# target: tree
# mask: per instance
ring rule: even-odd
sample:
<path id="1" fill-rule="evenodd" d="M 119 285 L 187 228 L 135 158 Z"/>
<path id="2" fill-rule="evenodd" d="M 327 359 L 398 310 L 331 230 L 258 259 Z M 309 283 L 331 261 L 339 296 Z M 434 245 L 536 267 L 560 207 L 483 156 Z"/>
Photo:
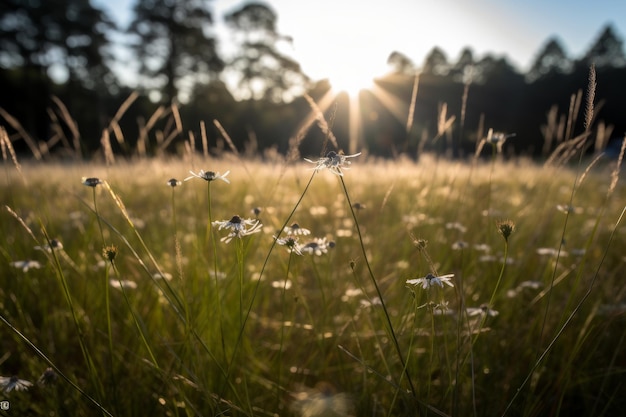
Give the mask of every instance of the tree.
<path id="1" fill-rule="evenodd" d="M 592 64 L 599 68 L 604 67 L 613 67 L 618 68 L 626 65 L 626 57 L 623 46 L 623 41 L 615 32 L 615 31 L 611 25 L 606 25 L 598 38 L 585 55 L 582 60 L 586 67 Z"/>
<path id="2" fill-rule="evenodd" d="M 550 38 L 539 52 L 526 76 L 527 80 L 532 82 L 549 75 L 561 74 L 565 74 L 572 71 L 573 62 L 568 58 L 566 52 L 557 38 Z"/>
<path id="3" fill-rule="evenodd" d="M 135 37 L 135 42 L 131 45 L 140 63 L 139 73 L 144 77 L 142 84 L 146 87 L 154 89 L 165 87 L 166 100 L 172 101 L 178 98 L 181 83 L 190 79 L 194 81 L 205 76 L 216 78 L 225 66 L 218 54 L 216 38 L 211 35 L 209 29 L 213 22 L 212 14 L 208 6 L 208 0 L 191 0 L 183 1 L 161 0 L 138 0 L 133 9 L 134 18 L 126 31 Z"/>
<path id="4" fill-rule="evenodd" d="M 393 73 L 397 74 L 414 75 L 416 71 L 415 66 L 411 59 L 402 53 L 397 51 L 393 51 L 389 56 L 386 63 L 390 66 Z"/>
<path id="5" fill-rule="evenodd" d="M 46 76 L 54 76 L 80 82 L 85 87 L 93 89 L 105 83 L 115 82 L 107 63 L 110 56 L 108 52 L 109 42 L 107 34 L 116 27 L 103 11 L 92 6 L 88 0 L 6 0 L 0 10 L 0 65 L 6 68 L 20 67 L 30 72 L 34 71 Z"/>
<path id="6" fill-rule="evenodd" d="M 283 101 L 288 101 L 305 90 L 308 79 L 297 62 L 279 51 L 281 43 L 291 43 L 292 38 L 279 34 L 276 27 L 277 15 L 273 10 L 264 4 L 252 2 L 225 15 L 225 21 L 238 38 L 239 53 L 233 57 L 229 65 L 235 73 L 238 85 L 248 98 L 255 99 L 265 98 L 276 102 Z"/>
<path id="7" fill-rule="evenodd" d="M 474 69 L 475 63 L 473 53 L 470 48 L 467 47 L 462 50 L 458 60 L 450 69 L 449 73 L 453 80 L 457 82 L 464 82 L 472 81 L 471 79 Z"/>
<path id="8" fill-rule="evenodd" d="M 439 76 L 444 76 L 448 74 L 450 67 L 445 54 L 439 47 L 434 47 L 431 51 L 427 56 L 424 63 L 423 68 L 423 72 L 427 74 Z"/>

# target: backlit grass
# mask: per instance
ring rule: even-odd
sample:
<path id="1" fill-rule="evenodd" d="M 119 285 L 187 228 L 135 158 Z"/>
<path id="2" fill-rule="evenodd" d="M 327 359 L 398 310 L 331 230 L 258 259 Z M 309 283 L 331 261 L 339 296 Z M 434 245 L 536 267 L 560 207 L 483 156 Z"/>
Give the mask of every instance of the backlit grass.
<path id="1" fill-rule="evenodd" d="M 367 415 L 371 416 L 424 415 L 619 415 L 624 408 L 624 228 L 621 217 L 626 202 L 621 184 L 608 195 L 614 163 L 596 167 L 580 179 L 585 166 L 553 168 L 523 162 L 454 163 L 425 157 L 417 164 L 403 160 L 377 161 L 360 155 L 340 177 L 305 162 L 287 165 L 235 159 L 156 160 L 106 165 L 23 164 L 19 173 L 8 161 L 3 165 L 0 255 L 2 332 L 0 374 L 34 382 L 28 390 L 3 392 L 0 399 L 10 399 L 10 415 L 258 415 Z M 261 232 L 220 242 L 232 229 L 219 230 L 209 222 L 230 220 L 235 216 L 261 220 Z M 320 256 L 274 243 L 293 222 L 312 232 L 296 238 L 299 245 L 319 237 Z M 230 183 L 193 178 L 173 188 L 167 185 L 169 178 L 183 179 L 200 170 L 229 173 Z M 407 279 L 452 274 L 451 284 L 426 288 L 406 284 Z M 49 366 L 58 376 L 52 383 L 36 383 Z M 98 177 L 107 183 L 90 188 L 80 182 L 82 177 Z M 505 241 L 500 231 L 503 220 L 515 228 Z M 16 261 L 38 261 L 28 270 Z M 53 238 L 63 244 L 46 251 Z"/>

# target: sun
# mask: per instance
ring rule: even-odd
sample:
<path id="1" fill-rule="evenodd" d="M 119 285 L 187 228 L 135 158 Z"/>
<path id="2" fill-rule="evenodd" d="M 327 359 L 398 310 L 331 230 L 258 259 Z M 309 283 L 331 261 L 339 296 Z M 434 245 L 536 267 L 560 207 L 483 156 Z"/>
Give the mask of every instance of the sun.
<path id="1" fill-rule="evenodd" d="M 328 56 L 325 62 L 330 63 L 323 68 L 324 77 L 329 82 L 330 88 L 315 104 L 310 116 L 305 123 L 310 123 L 317 117 L 314 112 L 320 110 L 324 112 L 334 104 L 339 96 L 347 97 L 347 110 L 348 136 L 348 154 L 354 154 L 364 146 L 363 139 L 363 124 L 361 106 L 363 100 L 377 100 L 394 116 L 402 123 L 406 123 L 409 106 L 377 84 L 377 80 L 383 79 L 389 72 L 389 67 L 383 59 L 382 64 L 371 55 L 357 53 L 361 51 L 352 48 L 351 53 L 343 53 L 332 57 Z M 363 95 L 366 90 L 369 94 L 367 96 Z"/>
<path id="2" fill-rule="evenodd" d="M 374 74 L 364 71 L 344 69 L 346 70 L 339 70 L 328 76 L 330 86 L 337 94 L 341 93 L 345 93 L 350 97 L 358 97 L 360 92 L 364 90 L 370 89 L 373 87 L 375 78 Z"/>
<path id="3" fill-rule="evenodd" d="M 374 86 L 374 80 L 379 77 L 385 74 L 380 69 L 372 65 L 356 65 L 353 60 L 352 63 L 344 62 L 343 65 L 339 64 L 335 67 L 329 69 L 328 79 L 331 86 L 335 93 L 345 93 L 352 97 L 358 97 L 360 92 L 364 90 L 371 90 Z"/>

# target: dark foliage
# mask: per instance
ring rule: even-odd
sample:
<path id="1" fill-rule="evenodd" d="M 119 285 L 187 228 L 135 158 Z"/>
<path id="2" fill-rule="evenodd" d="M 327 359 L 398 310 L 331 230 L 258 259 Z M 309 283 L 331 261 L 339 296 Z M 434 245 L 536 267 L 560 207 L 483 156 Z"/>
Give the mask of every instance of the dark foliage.
<path id="1" fill-rule="evenodd" d="M 133 19 L 125 33 L 133 35 L 131 49 L 141 66 L 141 94 L 159 88 L 164 104 L 154 103 L 143 96 L 133 102 L 117 123 L 125 141 L 111 140 L 114 152 L 129 155 L 138 153 L 138 141 L 142 141 L 142 155 L 179 151 L 191 131 L 200 149 L 201 123 L 205 123 L 208 140 L 213 148 L 221 142 L 212 120 L 219 120 L 240 150 L 263 152 L 271 148 L 283 154 L 312 112 L 308 102 L 298 95 L 304 90 L 318 102 L 331 89 L 326 80 L 313 82 L 304 75 L 298 63 L 279 52 L 278 44 L 291 39 L 277 32 L 275 11 L 261 3 L 248 3 L 224 16 L 238 44 L 238 51 L 228 60 L 218 55 L 217 40 L 210 29 L 214 19 L 207 1 L 174 2 L 163 0 L 136 0 Z M 620 138 L 626 131 L 624 112 L 626 105 L 626 60 L 622 41 L 611 26 L 604 27 L 586 53 L 578 59 L 568 57 L 558 38 L 551 38 L 539 49 L 534 63 L 526 74 L 519 73 L 505 58 L 489 55 L 478 58 L 466 47 L 454 63 L 437 47 L 418 66 L 397 50 L 388 59 L 391 72 L 378 80 L 376 85 L 401 106 L 402 118 L 379 99 L 375 92 L 363 91 L 360 96 L 361 148 L 385 157 L 404 153 L 414 158 L 424 149 L 455 157 L 473 155 L 477 143 L 489 129 L 517 133 L 505 146 L 505 154 L 546 155 L 556 144 L 545 141 L 549 123 L 555 124 L 567 117 L 572 96 L 586 90 L 590 65 L 597 67 L 597 82 L 595 123 Z M 108 17 L 86 0 L 9 1 L 0 7 L 0 107 L 4 110 L 0 119 L 20 152 L 29 150 L 8 114 L 44 149 L 72 151 L 73 156 L 90 157 L 100 148 L 103 131 L 113 134 L 110 123 L 122 103 L 134 92 L 117 81 L 110 70 L 116 59 L 111 53 L 111 35 L 116 29 Z M 340 146 L 349 151 L 349 99 L 339 94 L 325 111 Z M 301 154 L 316 154 L 325 135 L 313 124 L 300 144 Z M 415 104 L 415 120 L 407 132 L 407 115 L 416 72 L 420 73 L 419 90 Z M 178 97 L 180 80 L 192 81 L 187 103 L 173 108 L 171 99 Z M 236 75 L 241 90 L 235 94 L 227 89 L 219 74 Z M 439 133 L 438 125 L 444 110 L 446 120 L 455 120 L 450 129 Z M 174 132 L 172 115 L 179 109 L 182 131 Z M 147 135 L 142 136 L 142 130 L 156 111 L 157 116 Z M 569 136 L 582 132 L 582 114 Z M 51 76 L 60 69 L 67 77 L 62 81 Z M 157 132 L 172 136 L 164 145 Z M 78 138 L 73 130 L 78 125 Z"/>

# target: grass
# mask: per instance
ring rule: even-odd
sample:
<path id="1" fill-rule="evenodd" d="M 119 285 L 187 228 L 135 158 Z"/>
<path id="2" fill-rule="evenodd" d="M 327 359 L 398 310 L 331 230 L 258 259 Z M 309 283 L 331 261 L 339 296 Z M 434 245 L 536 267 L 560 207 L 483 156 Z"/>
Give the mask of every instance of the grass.
<path id="1" fill-rule="evenodd" d="M 203 416 L 449 416 L 624 415 L 625 288 L 622 282 L 625 201 L 619 180 L 626 139 L 618 162 L 586 161 L 581 156 L 593 134 L 595 70 L 591 67 L 582 134 L 572 135 L 582 95 L 573 96 L 567 131 L 544 166 L 522 159 L 503 162 L 499 158 L 506 135 L 491 131 L 478 143 L 476 155 L 491 145 L 490 161 L 454 162 L 422 155 L 419 164 L 403 159 L 386 160 L 329 153 L 315 165 L 295 162 L 298 145 L 309 125 L 297 134 L 288 157 L 267 161 L 243 159 L 219 122 L 214 123 L 233 153 L 210 159 L 203 125 L 203 158 L 188 150 L 195 149 L 192 134 L 180 159 L 144 159 L 149 128 L 137 143 L 137 160 L 121 162 L 107 145 L 118 119 L 136 96 L 130 96 L 101 138 L 106 164 L 19 162 L 6 130 L 0 126 L 0 142 L 3 157 L 0 261 L 0 320 L 4 329 L 0 345 L 0 415 Z M 333 142 L 334 138 L 321 110 L 312 102 L 314 119 Z M 158 136 L 172 138 L 183 130 L 174 105 L 175 131 Z M 437 136 L 448 134 L 454 120 L 443 118 Z M 67 154 L 80 154 L 80 140 L 68 141 Z M 10 125 L 20 133 L 19 123 L 10 118 Z"/>
<path id="2" fill-rule="evenodd" d="M 607 199 L 613 168 L 596 166 L 581 179 L 581 168 L 544 167 L 525 161 L 467 164 L 424 158 L 417 164 L 402 160 L 378 161 L 360 156 L 341 177 L 298 163 L 286 166 L 240 159 L 152 160 L 112 165 L 22 163 L 20 172 L 6 162 L 1 183 L 2 193 L 0 263 L 3 279 L 0 314 L 4 323 L 0 374 L 35 381 L 50 366 L 59 377 L 55 384 L 36 384 L 28 390 L 1 394 L 10 401 L 10 415 L 203 415 L 368 415 L 372 416 L 425 415 L 621 415 L 624 408 L 624 314 L 622 197 L 625 189 L 619 183 Z M 334 242 L 322 256 L 290 253 L 272 237 L 294 222 L 313 233 L 299 238 L 301 244 L 316 236 Z M 211 221 L 231 219 L 232 215 L 254 218 L 251 208 L 261 207 L 262 232 L 224 243 L 219 240 L 229 232 L 208 226 Z M 230 183 L 192 179 L 173 189 L 166 185 L 168 178 L 183 178 L 200 169 L 230 173 Z M 409 287 L 405 280 L 432 275 L 454 274 L 453 286 Z M 501 220 L 512 220 L 516 230 L 505 240 L 498 230 Z M 23 271 L 11 262 L 36 259 L 42 267 Z M 80 183 L 83 176 L 101 178 L 107 182 L 92 189 Z M 63 243 L 63 249 L 36 250 L 54 238 Z M 115 251 L 103 258 L 103 246 Z M 562 213 L 556 206 L 573 207 Z"/>

